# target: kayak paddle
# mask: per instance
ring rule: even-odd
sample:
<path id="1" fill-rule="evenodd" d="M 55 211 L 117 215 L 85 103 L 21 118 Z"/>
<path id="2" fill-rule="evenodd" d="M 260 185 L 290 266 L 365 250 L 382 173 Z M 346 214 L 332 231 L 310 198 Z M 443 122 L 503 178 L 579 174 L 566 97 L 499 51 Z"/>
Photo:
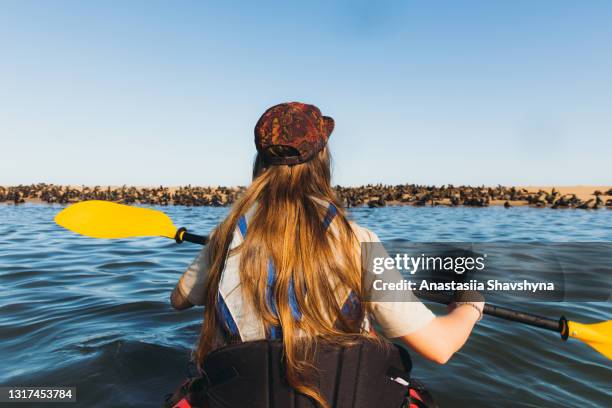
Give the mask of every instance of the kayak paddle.
<path id="1" fill-rule="evenodd" d="M 572 321 L 568 321 L 564 316 L 557 320 L 553 319 L 485 303 L 483 313 L 492 316 L 507 320 L 521 323 L 559 333 L 562 339 L 566 340 L 571 337 L 582 341 L 612 361 L 612 321 L 606 321 L 590 324 L 584 324 Z M 437 303 L 448 304 L 452 302 L 451 297 L 442 293 L 424 292 L 418 292 L 417 295 L 423 299 Z"/>
<path id="2" fill-rule="evenodd" d="M 97 238 L 125 238 L 155 236 L 160 236 L 173 239 L 178 243 L 185 241 L 205 245 L 208 241 L 208 237 L 188 233 L 185 228 L 176 228 L 170 218 L 163 212 L 148 208 L 136 207 L 98 200 L 78 202 L 62 210 L 54 219 L 57 224 L 71 231 L 87 236 Z M 612 360 L 612 321 L 607 321 L 591 324 L 585 324 L 569 321 L 564 316 L 557 320 L 501 307 L 485 303 L 484 313 L 492 316 L 541 328 L 560 333 L 562 339 L 566 340 L 570 337 L 581 340 L 608 358 Z M 451 302 L 451 298 L 444 294 L 419 292 L 418 295 L 424 299 L 438 303 L 447 304 Z"/>
<path id="3" fill-rule="evenodd" d="M 154 209 L 124 205 L 102 200 L 91 200 L 77 203 L 65 208 L 56 215 L 55 222 L 64 228 L 83 235 L 95 238 L 125 238 L 155 236 L 160 236 L 173 239 L 178 243 L 185 241 L 205 245 L 208 241 L 208 237 L 188 233 L 185 228 L 176 228 L 170 218 L 163 212 Z"/>

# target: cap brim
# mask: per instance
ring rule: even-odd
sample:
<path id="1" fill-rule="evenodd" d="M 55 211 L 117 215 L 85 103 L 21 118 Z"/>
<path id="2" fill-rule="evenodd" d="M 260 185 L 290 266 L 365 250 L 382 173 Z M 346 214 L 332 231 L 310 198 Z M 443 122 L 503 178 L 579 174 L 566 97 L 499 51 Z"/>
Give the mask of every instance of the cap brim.
<path id="1" fill-rule="evenodd" d="M 335 125 L 333 118 L 327 116 L 323 116 L 322 118 L 324 123 L 324 128 L 326 133 L 326 137 L 329 138 L 334 129 Z"/>

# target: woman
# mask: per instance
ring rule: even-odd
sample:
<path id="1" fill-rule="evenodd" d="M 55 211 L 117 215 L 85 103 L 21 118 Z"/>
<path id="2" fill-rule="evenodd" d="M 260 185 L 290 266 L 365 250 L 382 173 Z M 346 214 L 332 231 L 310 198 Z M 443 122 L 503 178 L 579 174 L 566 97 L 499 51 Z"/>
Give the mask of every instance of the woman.
<path id="1" fill-rule="evenodd" d="M 322 115 L 316 106 L 293 102 L 277 105 L 265 111 L 255 127 L 255 143 L 258 152 L 253 171 L 253 182 L 232 208 L 229 215 L 213 232 L 209 243 L 181 278 L 171 296 L 172 305 L 178 310 L 204 304 L 204 321 L 196 354 L 197 362 L 201 365 L 212 351 L 224 345 L 266 339 L 282 339 L 286 380 L 294 389 L 323 405 L 328 405 L 317 387 L 305 380 L 311 364 L 314 346 L 321 341 L 339 345 L 350 343 L 355 335 L 372 336 L 371 322 L 376 322 L 376 335 L 401 342 L 426 358 L 443 365 L 464 344 L 476 322 L 482 317 L 484 302 L 456 302 L 446 316 L 437 317 L 410 293 L 410 301 L 381 302 L 367 301 L 366 288 L 362 287 L 360 242 L 380 242 L 374 233 L 348 220 L 331 186 L 329 153 L 326 145 L 334 126 L 333 119 Z"/>

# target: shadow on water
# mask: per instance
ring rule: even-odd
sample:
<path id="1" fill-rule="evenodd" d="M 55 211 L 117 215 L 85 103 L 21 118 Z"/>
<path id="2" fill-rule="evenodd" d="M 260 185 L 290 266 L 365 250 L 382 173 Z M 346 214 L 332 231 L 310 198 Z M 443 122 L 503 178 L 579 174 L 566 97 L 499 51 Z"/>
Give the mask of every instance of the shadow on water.
<path id="1" fill-rule="evenodd" d="M 64 386 L 69 385 L 77 388 L 77 398 L 78 406 L 87 407 L 153 407 L 160 406 L 165 394 L 173 392 L 187 375 L 186 369 L 189 351 L 185 349 L 178 349 L 134 341 L 115 340 L 101 346 L 84 348 L 79 351 L 89 356 L 74 363 L 62 367 L 16 377 L 11 380 L 11 384 L 27 385 Z M 74 403 L 54 403 L 53 407 L 75 407 Z M 24 407 L 22 403 L 1 405 L 6 406 Z"/>

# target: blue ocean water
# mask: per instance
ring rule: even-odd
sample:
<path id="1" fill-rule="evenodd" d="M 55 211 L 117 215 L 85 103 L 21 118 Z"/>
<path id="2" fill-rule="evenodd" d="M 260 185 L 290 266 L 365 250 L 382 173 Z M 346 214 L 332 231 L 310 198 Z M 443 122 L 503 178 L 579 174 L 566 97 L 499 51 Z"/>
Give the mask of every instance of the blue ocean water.
<path id="1" fill-rule="evenodd" d="M 0 205 L 0 385 L 61 385 L 77 387 L 77 403 L 65 406 L 110 407 L 158 407 L 165 394 L 173 391 L 185 376 L 190 353 L 199 331 L 202 317 L 201 307 L 177 313 L 170 307 L 168 297 L 182 272 L 201 248 L 187 243 L 180 245 L 163 238 L 99 240 L 78 236 L 55 225 L 52 219 L 62 206 L 28 204 L 20 206 Z M 478 326 L 465 347 L 444 367 L 415 358 L 414 375 L 427 384 L 441 406 L 510 407 L 612 406 L 612 367 L 609 360 L 578 341 L 562 342 L 556 334 L 486 317 Z M 351 209 L 351 217 L 362 225 L 376 232 L 383 241 L 404 240 L 419 242 L 480 242 L 503 241 L 528 242 L 612 242 L 612 211 L 551 210 L 522 207 L 504 208 L 387 207 Z M 555 318 L 564 315 L 569 319 L 590 323 L 612 317 L 612 302 L 508 305 Z M 226 208 L 196 207 L 162 207 L 178 226 L 184 226 L 194 233 L 206 234 L 228 213 Z M 586 290 L 594 283 L 586 280 L 582 283 Z"/>

